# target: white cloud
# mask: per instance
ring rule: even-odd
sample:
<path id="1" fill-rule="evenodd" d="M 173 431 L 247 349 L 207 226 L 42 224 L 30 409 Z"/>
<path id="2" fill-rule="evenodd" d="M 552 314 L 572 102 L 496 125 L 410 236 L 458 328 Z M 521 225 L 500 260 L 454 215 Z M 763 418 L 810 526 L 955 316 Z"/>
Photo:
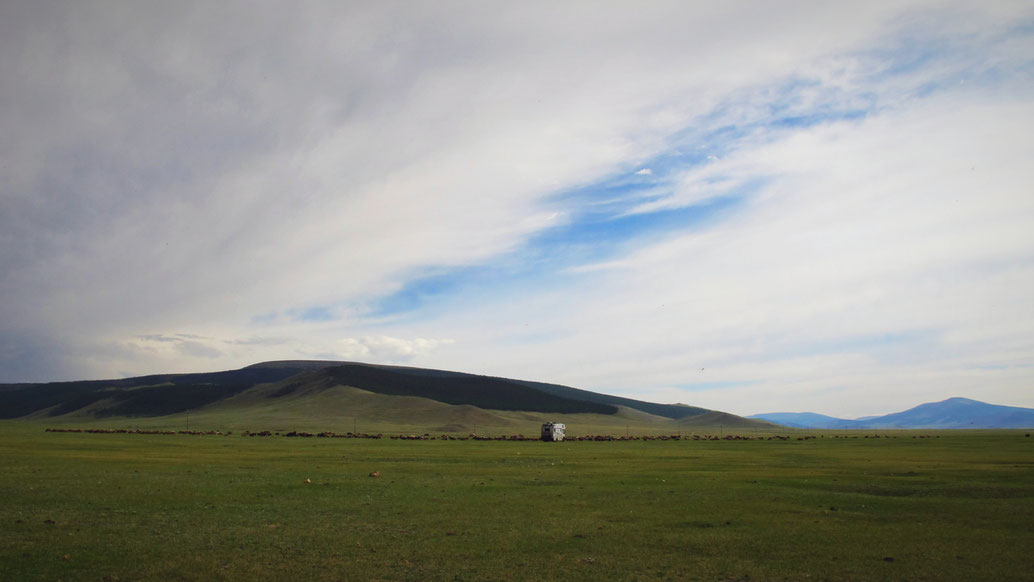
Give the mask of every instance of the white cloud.
<path id="1" fill-rule="evenodd" d="M 411 340 L 386 336 L 371 336 L 373 337 L 347 338 L 340 340 L 337 352 L 345 360 L 360 360 L 375 363 L 408 363 L 418 357 L 428 355 L 440 346 L 450 344 L 453 340 L 441 339 L 416 338 Z"/>

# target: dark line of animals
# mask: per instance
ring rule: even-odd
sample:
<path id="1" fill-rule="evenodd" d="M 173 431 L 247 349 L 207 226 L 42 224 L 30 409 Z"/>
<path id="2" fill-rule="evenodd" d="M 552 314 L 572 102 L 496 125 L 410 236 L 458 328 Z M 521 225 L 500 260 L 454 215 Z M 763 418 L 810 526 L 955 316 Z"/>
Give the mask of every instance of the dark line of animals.
<path id="1" fill-rule="evenodd" d="M 795 440 L 802 441 L 816 439 L 816 435 L 805 435 L 793 437 L 782 435 L 760 436 L 728 435 L 676 435 L 600 435 L 566 436 L 564 441 L 588 441 L 599 442 L 622 441 L 678 441 L 682 440 L 709 441 Z M 134 429 L 71 428 L 46 428 L 44 432 L 67 433 L 115 434 L 166 435 L 218 436 L 230 436 L 234 432 L 187 430 Z M 523 435 L 485 436 L 471 434 L 467 436 L 458 436 L 448 435 L 434 436 L 427 433 L 420 435 L 391 435 L 387 438 L 394 440 L 526 441 L 539 441 L 541 438 Z M 318 433 L 295 431 L 282 433 L 265 430 L 257 432 L 246 430 L 239 435 L 250 437 L 296 437 L 381 439 L 385 435 L 347 432 L 343 434 L 326 431 Z M 856 439 L 861 438 L 899 438 L 898 435 L 830 435 L 830 438 Z M 913 438 L 939 438 L 939 435 L 909 435 Z"/>

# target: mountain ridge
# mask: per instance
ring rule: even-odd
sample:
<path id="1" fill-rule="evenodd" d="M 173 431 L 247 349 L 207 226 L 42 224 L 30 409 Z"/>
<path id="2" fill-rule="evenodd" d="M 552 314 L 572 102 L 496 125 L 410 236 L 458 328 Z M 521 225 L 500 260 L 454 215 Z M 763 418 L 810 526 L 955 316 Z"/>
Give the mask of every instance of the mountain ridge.
<path id="1" fill-rule="evenodd" d="M 989 429 L 1034 428 L 1034 409 L 991 404 L 964 397 L 953 397 L 942 401 L 921 404 L 906 410 L 879 416 L 856 419 L 843 419 L 809 412 L 799 413 L 764 413 L 747 416 L 752 419 L 765 420 L 793 428 L 835 429 Z"/>

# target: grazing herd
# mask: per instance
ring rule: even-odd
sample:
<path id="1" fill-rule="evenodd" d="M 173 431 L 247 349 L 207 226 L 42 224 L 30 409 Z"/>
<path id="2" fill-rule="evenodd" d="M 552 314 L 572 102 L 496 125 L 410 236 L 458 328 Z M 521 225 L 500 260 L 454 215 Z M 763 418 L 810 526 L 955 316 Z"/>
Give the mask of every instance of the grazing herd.
<path id="1" fill-rule="evenodd" d="M 44 432 L 71 433 L 112 434 L 130 434 L 153 435 L 178 435 L 213 436 L 222 436 L 231 435 L 233 432 L 225 432 L 214 430 L 207 431 L 189 430 L 181 430 L 177 431 L 171 430 L 149 429 L 108 429 L 94 428 L 90 429 L 72 428 L 47 428 Z"/>
<path id="2" fill-rule="evenodd" d="M 667 435 L 598 435 L 566 436 L 564 441 L 586 441 L 601 442 L 624 441 L 678 441 L 683 440 L 706 441 L 735 441 L 770 440 L 786 441 L 791 440 L 803 441 L 815 439 L 815 435 L 788 436 L 784 435 L 723 435 L 719 436 L 703 434 L 683 435 L 679 434 Z M 118 434 L 165 435 L 222 436 L 232 435 L 233 431 L 167 430 L 153 429 L 45 428 L 45 432 L 66 433 Z M 438 437 L 425 432 L 424 434 L 390 435 L 389 439 L 396 440 L 521 441 L 540 441 L 539 437 L 520 434 L 516 435 L 488 436 L 473 434 L 462 436 L 443 434 Z M 317 433 L 293 431 L 283 433 L 266 430 L 255 432 L 245 430 L 239 435 L 250 437 L 288 437 L 382 439 L 385 435 L 353 432 L 339 433 L 326 431 Z M 899 435 L 883 435 L 833 434 L 829 438 L 899 438 Z M 910 438 L 936 438 L 937 435 L 912 434 Z"/>

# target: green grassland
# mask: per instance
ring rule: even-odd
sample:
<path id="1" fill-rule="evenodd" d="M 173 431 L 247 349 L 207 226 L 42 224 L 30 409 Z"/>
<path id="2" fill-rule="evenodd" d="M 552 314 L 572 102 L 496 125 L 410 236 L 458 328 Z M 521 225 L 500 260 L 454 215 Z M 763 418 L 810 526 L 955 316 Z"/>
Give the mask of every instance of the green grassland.
<path id="1" fill-rule="evenodd" d="M 731 580 L 1030 580 L 1034 569 L 1034 440 L 1021 431 L 977 432 L 881 432 L 881 438 L 829 432 L 801 440 L 574 442 L 421 441 L 224 436 L 46 433 L 41 423 L 6 421 L 0 427 L 0 580 Z"/>

